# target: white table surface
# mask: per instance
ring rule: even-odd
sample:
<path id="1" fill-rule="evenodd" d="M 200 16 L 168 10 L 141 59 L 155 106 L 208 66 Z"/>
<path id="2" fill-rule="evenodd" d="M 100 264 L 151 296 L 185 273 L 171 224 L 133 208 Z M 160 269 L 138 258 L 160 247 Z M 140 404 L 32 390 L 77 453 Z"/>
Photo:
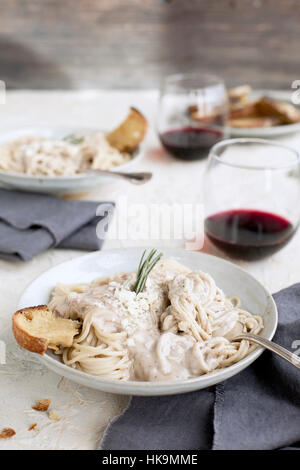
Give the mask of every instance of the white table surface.
<path id="1" fill-rule="evenodd" d="M 10 331 L 11 317 L 16 308 L 19 297 L 26 286 L 42 272 L 59 263 L 84 254 L 74 250 L 55 250 L 51 249 L 26 263 L 16 263 L 0 260 L 0 338 L 7 343 L 7 364 L 0 366 L 0 429 L 11 426 L 17 433 L 12 439 L 0 440 L 0 449 L 95 449 L 108 422 L 126 406 L 127 397 L 113 395 L 92 390 L 63 379 L 41 366 L 37 359 L 17 347 Z M 137 187 L 121 182 L 95 190 L 81 198 L 97 200 L 116 200 L 126 194 L 129 203 L 142 201 L 147 204 L 163 201 L 169 203 L 182 202 L 201 203 L 201 178 L 205 162 L 186 163 L 174 160 L 167 156 L 160 147 L 154 130 L 157 96 L 157 91 L 82 91 L 78 92 L 52 91 L 15 91 L 8 92 L 6 104 L 0 106 L 0 133 L 22 127 L 39 126 L 54 126 L 97 127 L 108 130 L 125 116 L 130 105 L 137 107 L 146 115 L 152 125 L 145 144 L 143 157 L 136 167 L 153 171 L 154 179 L 145 186 Z M 266 260 L 258 262 L 237 262 L 273 292 L 300 280 L 300 231 L 283 250 Z M 51 421 L 45 413 L 37 412 L 31 408 L 35 401 L 44 398 L 52 398 L 51 408 L 56 410 L 62 419 L 57 422 Z M 136 245 L 135 241 L 126 240 L 122 241 L 107 240 L 104 249 Z M 284 137 L 279 140 L 300 149 L 300 134 Z M 38 431 L 27 431 L 31 423 L 37 423 Z M 181 247 L 183 242 L 175 242 Z M 140 228 L 132 226 L 133 231 Z"/>

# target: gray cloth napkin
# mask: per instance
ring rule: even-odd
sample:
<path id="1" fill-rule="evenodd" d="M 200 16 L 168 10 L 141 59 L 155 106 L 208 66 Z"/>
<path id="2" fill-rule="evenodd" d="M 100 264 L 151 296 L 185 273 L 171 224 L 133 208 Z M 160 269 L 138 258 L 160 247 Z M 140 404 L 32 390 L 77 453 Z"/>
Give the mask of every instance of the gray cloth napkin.
<path id="1" fill-rule="evenodd" d="M 0 257 L 15 260 L 29 260 L 38 253 L 52 247 L 68 248 L 86 250 L 95 250 L 100 249 L 103 243 L 103 239 L 97 238 L 96 227 L 99 221 L 104 220 L 106 211 L 112 212 L 115 205 L 111 202 L 102 202 L 104 203 L 85 201 L 68 201 L 44 194 L 30 193 L 0 189 Z M 102 216 L 95 216 L 98 208 L 98 214 L 102 213 Z"/>
<path id="2" fill-rule="evenodd" d="M 133 397 L 125 412 L 111 423 L 107 429 L 100 445 L 100 450 L 209 450 L 247 450 L 300 449 L 300 370 L 272 353 L 265 351 L 260 358 L 245 370 L 225 382 L 214 387 L 183 395 L 160 397 Z M 274 294 L 279 314 L 279 324 L 274 340 L 291 351 L 297 352 L 291 348 L 293 342 L 300 339 L 300 283 Z"/>

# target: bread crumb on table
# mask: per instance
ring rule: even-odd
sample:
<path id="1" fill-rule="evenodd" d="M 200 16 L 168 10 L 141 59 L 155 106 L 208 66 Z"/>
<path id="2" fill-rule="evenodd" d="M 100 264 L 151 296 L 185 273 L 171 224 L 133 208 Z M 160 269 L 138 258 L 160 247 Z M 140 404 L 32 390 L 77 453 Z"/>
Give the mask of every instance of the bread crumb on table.
<path id="1" fill-rule="evenodd" d="M 59 421 L 61 418 L 55 410 L 50 410 L 48 414 L 49 418 L 53 421 Z"/>
<path id="2" fill-rule="evenodd" d="M 32 410 L 33 409 L 37 411 L 41 411 L 43 412 L 47 411 L 50 405 L 51 401 L 50 399 L 41 399 L 43 400 L 39 400 L 32 406 Z"/>
<path id="3" fill-rule="evenodd" d="M 35 428 L 37 427 L 37 423 L 34 423 L 30 425 L 28 429 L 28 431 L 34 430 L 38 430 Z"/>
<path id="4" fill-rule="evenodd" d="M 13 437 L 16 433 L 14 429 L 10 428 L 3 428 L 0 432 L 0 439 L 5 439 Z"/>

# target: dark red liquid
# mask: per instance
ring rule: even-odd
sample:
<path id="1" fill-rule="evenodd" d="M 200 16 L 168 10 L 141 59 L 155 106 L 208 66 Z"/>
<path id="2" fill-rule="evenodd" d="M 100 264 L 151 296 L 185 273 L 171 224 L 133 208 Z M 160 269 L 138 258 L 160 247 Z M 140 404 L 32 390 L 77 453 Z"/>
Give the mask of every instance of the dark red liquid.
<path id="1" fill-rule="evenodd" d="M 168 151 L 176 157 L 185 160 L 194 160 L 201 159 L 207 156 L 209 150 L 212 146 L 223 138 L 223 133 L 219 130 L 208 128 L 203 128 L 185 127 L 183 128 L 170 130 L 160 134 L 160 138 L 161 142 L 166 149 Z"/>
<path id="2" fill-rule="evenodd" d="M 205 230 L 208 237 L 215 245 L 225 251 L 232 256 L 250 260 L 260 259 L 272 254 L 284 246 L 291 238 L 295 231 L 295 227 L 286 219 L 278 215 L 262 211 L 247 209 L 238 209 L 218 213 L 208 217 L 205 221 Z"/>

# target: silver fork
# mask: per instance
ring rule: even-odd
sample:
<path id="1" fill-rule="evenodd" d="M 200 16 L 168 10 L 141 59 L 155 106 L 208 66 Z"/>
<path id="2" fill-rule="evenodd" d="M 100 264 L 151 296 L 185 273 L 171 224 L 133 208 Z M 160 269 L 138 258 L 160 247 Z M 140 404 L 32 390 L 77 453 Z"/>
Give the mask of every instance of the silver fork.
<path id="1" fill-rule="evenodd" d="M 120 178 L 126 179 L 128 181 L 133 184 L 143 184 L 149 181 L 152 177 L 152 173 L 150 172 L 141 172 L 129 173 L 113 171 L 106 170 L 102 170 L 94 169 L 95 170 L 90 170 L 87 172 L 88 174 L 103 175 Z"/>
<path id="2" fill-rule="evenodd" d="M 296 354 L 292 353 L 286 349 L 279 345 L 267 339 L 257 335 L 249 333 L 244 333 L 234 337 L 232 341 L 247 340 L 251 342 L 259 345 L 273 352 L 292 364 L 297 368 L 300 369 L 300 358 Z"/>

